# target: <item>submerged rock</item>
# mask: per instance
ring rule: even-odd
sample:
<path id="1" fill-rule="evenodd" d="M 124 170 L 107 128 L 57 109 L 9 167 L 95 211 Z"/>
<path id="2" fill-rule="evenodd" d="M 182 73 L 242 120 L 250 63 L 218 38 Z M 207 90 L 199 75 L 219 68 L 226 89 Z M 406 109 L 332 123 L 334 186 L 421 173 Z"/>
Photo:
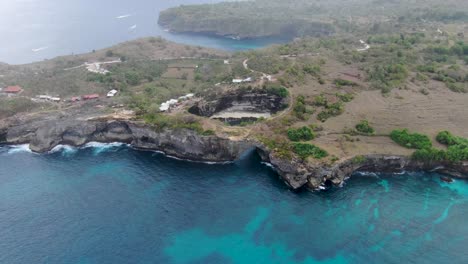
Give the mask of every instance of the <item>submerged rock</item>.
<path id="1" fill-rule="evenodd" d="M 454 181 L 451 177 L 443 176 L 441 176 L 440 179 L 445 182 L 449 183 L 453 183 Z"/>

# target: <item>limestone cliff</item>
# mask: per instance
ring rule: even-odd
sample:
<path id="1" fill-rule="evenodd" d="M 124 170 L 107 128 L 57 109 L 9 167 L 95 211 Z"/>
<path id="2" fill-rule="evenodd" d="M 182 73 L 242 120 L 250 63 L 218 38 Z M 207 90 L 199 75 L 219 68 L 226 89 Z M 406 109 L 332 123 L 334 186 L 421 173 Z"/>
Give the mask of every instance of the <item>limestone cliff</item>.
<path id="1" fill-rule="evenodd" d="M 197 161 L 212 162 L 223 162 L 236 160 L 249 150 L 256 149 L 263 161 L 268 162 L 275 168 L 284 182 L 293 189 L 299 189 L 305 187 L 316 190 L 327 186 L 340 185 L 357 170 L 377 172 L 398 172 L 406 170 L 413 170 L 436 171 L 460 178 L 468 178 L 468 162 L 453 164 L 441 162 L 417 162 L 405 156 L 371 155 L 356 157 L 339 161 L 332 165 L 319 162 L 307 162 L 297 159 L 290 160 L 279 158 L 262 144 L 253 140 L 242 140 L 236 141 L 216 136 L 203 136 L 191 130 L 185 129 L 156 131 L 150 126 L 138 122 L 109 120 L 91 121 L 71 119 L 50 119 L 40 120 L 29 122 L 14 122 L 7 125 L 0 124 L 0 144 L 24 144 L 29 143 L 32 151 L 39 152 L 46 152 L 60 144 L 80 146 L 93 141 L 106 143 L 113 142 L 120 142 L 129 144 L 135 148 L 159 151 L 175 157 Z"/>

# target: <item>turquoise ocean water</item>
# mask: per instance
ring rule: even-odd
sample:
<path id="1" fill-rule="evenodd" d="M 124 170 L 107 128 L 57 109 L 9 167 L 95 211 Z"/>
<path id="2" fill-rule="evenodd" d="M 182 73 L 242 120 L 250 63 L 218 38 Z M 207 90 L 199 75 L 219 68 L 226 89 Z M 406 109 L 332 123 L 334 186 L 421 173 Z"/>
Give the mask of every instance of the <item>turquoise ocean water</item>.
<path id="1" fill-rule="evenodd" d="M 27 152 L 24 147 L 0 147 L 0 263 L 270 263 L 466 263 L 468 258 L 466 247 L 468 235 L 468 182 L 459 180 L 452 184 L 441 183 L 438 174 L 418 173 L 392 174 L 357 174 L 342 187 L 319 193 L 289 191 L 276 174 L 253 154 L 231 164 L 214 165 L 175 160 L 157 153 L 137 151 L 124 146 L 98 144 L 83 149 L 63 148 L 53 153 L 40 155 Z"/>

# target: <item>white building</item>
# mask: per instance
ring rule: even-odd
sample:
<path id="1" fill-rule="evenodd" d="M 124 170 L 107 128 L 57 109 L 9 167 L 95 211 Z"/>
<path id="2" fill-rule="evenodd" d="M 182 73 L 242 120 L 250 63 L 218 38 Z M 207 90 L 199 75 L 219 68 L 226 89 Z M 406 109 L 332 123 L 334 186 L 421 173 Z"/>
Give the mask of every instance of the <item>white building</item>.
<path id="1" fill-rule="evenodd" d="M 237 84 L 249 82 L 252 82 L 253 78 L 252 80 L 252 77 L 249 77 L 245 79 L 234 79 L 233 78 L 232 83 Z"/>
<path id="2" fill-rule="evenodd" d="M 118 92 L 118 91 L 114 89 L 112 90 L 107 93 L 107 97 L 114 97 Z"/>
<path id="3" fill-rule="evenodd" d="M 162 103 L 159 109 L 161 110 L 159 111 L 165 112 L 169 110 L 171 106 L 172 106 L 178 103 L 178 100 L 174 99 L 171 99 L 167 101 L 163 103 Z"/>

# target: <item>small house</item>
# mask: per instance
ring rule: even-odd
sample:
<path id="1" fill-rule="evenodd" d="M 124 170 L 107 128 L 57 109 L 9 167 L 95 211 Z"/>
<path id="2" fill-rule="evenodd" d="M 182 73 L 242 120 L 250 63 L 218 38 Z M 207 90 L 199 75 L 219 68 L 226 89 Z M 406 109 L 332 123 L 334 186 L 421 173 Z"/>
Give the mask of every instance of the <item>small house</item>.
<path id="1" fill-rule="evenodd" d="M 80 97 L 73 97 L 69 100 L 72 102 L 77 102 L 81 100 Z"/>
<path id="2" fill-rule="evenodd" d="M 244 82 L 243 81 L 243 79 L 234 79 L 233 78 L 232 83 L 236 83 L 236 84 Z"/>
<path id="3" fill-rule="evenodd" d="M 5 88 L 1 91 L 4 93 L 11 94 L 18 94 L 22 92 L 22 88 L 19 86 L 9 86 Z"/>
<path id="4" fill-rule="evenodd" d="M 82 96 L 83 100 L 89 100 L 98 99 L 100 97 L 99 94 L 92 94 L 88 95 L 84 95 Z"/>

